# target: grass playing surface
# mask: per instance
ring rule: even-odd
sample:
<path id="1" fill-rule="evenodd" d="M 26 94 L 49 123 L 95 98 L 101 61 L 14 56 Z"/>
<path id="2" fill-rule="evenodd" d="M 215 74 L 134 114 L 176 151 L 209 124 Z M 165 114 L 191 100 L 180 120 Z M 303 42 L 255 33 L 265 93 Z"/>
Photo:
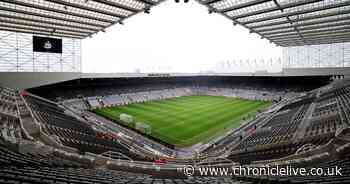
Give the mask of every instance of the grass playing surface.
<path id="1" fill-rule="evenodd" d="M 170 99 L 131 104 L 125 106 L 111 107 L 93 110 L 96 114 L 119 121 L 119 115 L 123 113 L 133 116 L 135 122 L 142 122 L 151 126 L 151 136 L 179 147 L 186 147 L 201 142 L 206 142 L 221 135 L 230 129 L 238 127 L 242 121 L 243 118 L 252 117 L 258 109 L 262 109 L 267 107 L 272 103 L 268 102 L 248 100 L 235 98 L 231 98 L 219 96 L 186 96 Z"/>

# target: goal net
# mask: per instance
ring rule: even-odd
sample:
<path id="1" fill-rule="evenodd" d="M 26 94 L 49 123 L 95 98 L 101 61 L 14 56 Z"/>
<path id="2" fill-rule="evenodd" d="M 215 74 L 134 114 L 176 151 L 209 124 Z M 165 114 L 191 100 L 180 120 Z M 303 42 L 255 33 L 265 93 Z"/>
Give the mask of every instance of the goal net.
<path id="1" fill-rule="evenodd" d="M 133 123 L 134 119 L 133 120 L 133 116 L 126 114 L 120 114 L 120 117 L 119 117 L 121 121 L 126 123 L 129 124 Z"/>
<path id="2" fill-rule="evenodd" d="M 141 122 L 137 122 L 135 125 L 135 129 L 143 133 L 148 135 L 151 134 L 151 126 L 150 126 L 147 124 Z"/>

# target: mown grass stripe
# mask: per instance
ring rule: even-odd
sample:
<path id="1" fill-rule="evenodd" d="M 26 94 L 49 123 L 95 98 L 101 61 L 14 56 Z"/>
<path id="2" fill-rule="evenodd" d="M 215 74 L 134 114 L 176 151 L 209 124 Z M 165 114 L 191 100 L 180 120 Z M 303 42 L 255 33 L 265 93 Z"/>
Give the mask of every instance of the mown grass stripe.
<path id="1" fill-rule="evenodd" d="M 174 144 L 181 147 L 193 145 L 193 144 L 210 139 L 232 128 L 238 127 L 243 117 L 245 117 L 249 114 L 254 114 L 258 109 L 265 108 L 271 104 L 268 102 L 256 101 L 216 96 L 185 96 L 177 98 L 153 101 L 128 105 L 119 107 L 112 107 L 95 110 L 95 112 L 103 116 L 118 120 L 121 113 L 125 113 L 133 116 L 136 122 L 143 122 L 149 124 L 152 128 L 152 136 L 156 137 L 170 144 Z"/>

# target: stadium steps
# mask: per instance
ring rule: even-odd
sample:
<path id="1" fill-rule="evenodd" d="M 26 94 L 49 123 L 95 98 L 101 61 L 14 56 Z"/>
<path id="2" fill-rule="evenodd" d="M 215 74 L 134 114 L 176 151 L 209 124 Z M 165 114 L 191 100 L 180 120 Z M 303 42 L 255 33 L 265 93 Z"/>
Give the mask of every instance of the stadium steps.
<path id="1" fill-rule="evenodd" d="M 311 117 L 313 112 L 314 112 L 315 106 L 316 106 L 315 103 L 311 103 L 311 104 L 308 109 L 307 109 L 303 118 L 298 127 L 294 137 L 293 136 L 293 140 L 298 140 L 303 139 L 304 136 L 306 132 L 307 127 L 309 126 L 310 120 Z"/>

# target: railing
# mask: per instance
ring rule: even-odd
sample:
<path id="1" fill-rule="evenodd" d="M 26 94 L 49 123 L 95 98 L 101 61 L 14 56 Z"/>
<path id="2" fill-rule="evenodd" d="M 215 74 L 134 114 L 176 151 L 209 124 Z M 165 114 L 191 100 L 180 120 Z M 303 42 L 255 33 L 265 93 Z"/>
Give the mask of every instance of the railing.
<path id="1" fill-rule="evenodd" d="M 132 161 L 134 160 L 129 157 L 123 154 L 123 153 L 111 151 L 108 151 L 99 155 L 112 159 L 119 160 L 127 160 Z"/>

